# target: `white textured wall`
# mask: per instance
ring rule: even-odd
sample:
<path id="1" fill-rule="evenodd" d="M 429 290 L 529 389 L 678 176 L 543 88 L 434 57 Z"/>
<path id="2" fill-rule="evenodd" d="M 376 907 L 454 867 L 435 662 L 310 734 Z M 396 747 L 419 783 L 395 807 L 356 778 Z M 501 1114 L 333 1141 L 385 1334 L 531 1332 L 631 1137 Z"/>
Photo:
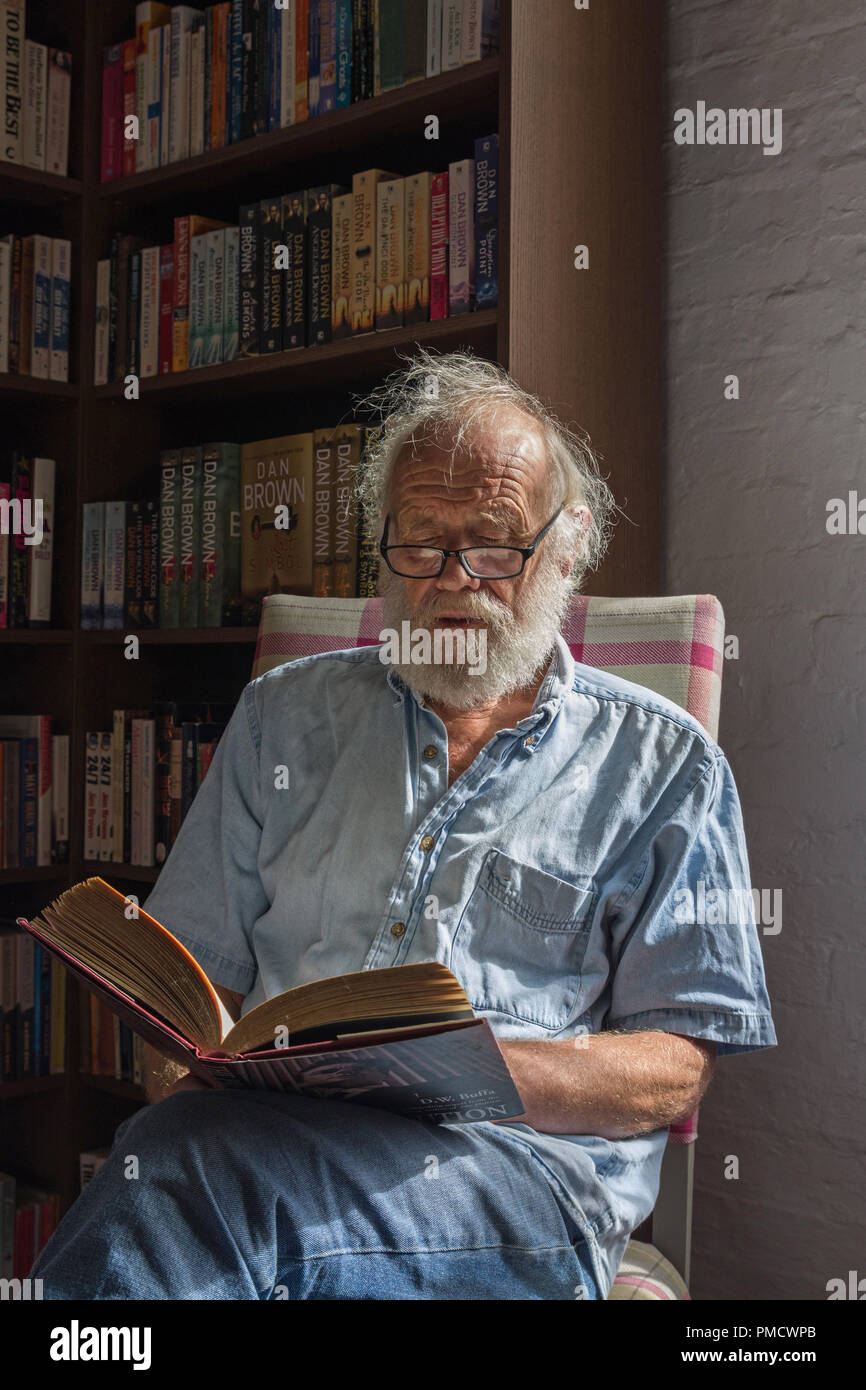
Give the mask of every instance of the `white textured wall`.
<path id="1" fill-rule="evenodd" d="M 856 488 L 866 498 L 866 13 L 860 0 L 671 0 L 667 8 L 667 372 L 666 592 L 716 592 L 724 605 L 728 630 L 740 638 L 740 658 L 725 663 L 720 734 L 740 790 L 755 886 L 783 889 L 782 933 L 762 940 L 779 1048 L 720 1061 L 703 1109 L 697 1153 L 693 1298 L 827 1299 L 826 1281 L 855 1269 L 866 1278 L 866 709 L 866 535 L 830 536 L 825 529 L 827 500 Z M 776 158 L 758 147 L 677 147 L 672 140 L 674 110 L 701 100 L 709 105 L 783 108 L 783 150 Z M 723 399 L 723 377 L 739 374 L 740 401 Z M 727 1154 L 739 1155 L 740 1178 L 724 1180 Z"/>

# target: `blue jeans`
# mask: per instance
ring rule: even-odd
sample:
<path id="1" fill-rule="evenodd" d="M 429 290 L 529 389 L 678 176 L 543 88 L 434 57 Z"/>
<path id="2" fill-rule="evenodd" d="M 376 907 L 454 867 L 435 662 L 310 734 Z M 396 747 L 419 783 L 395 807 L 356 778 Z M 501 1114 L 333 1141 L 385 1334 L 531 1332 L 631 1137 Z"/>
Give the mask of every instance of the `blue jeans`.
<path id="1" fill-rule="evenodd" d="M 584 1239 L 532 1149 L 507 1127 L 488 1124 L 437 1126 L 353 1103 L 261 1092 L 183 1091 L 139 1111 L 118 1126 L 109 1158 L 58 1226 L 30 1272 L 41 1279 L 46 1300 L 419 1299 L 499 1300 L 601 1298 Z"/>

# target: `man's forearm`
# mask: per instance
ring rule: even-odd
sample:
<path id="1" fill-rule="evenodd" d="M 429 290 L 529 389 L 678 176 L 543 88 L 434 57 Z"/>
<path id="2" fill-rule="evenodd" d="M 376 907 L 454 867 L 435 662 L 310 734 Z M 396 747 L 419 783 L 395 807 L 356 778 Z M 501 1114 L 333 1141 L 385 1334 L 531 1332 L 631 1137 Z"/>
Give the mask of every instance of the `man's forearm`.
<path id="1" fill-rule="evenodd" d="M 522 1121 L 542 1133 L 595 1134 L 615 1141 L 687 1119 L 697 1106 L 712 1074 L 713 1059 L 692 1040 L 675 1034 L 644 1030 L 625 1032 L 607 1031 L 574 1039 L 544 1041 L 498 1040 L 526 1108 Z"/>

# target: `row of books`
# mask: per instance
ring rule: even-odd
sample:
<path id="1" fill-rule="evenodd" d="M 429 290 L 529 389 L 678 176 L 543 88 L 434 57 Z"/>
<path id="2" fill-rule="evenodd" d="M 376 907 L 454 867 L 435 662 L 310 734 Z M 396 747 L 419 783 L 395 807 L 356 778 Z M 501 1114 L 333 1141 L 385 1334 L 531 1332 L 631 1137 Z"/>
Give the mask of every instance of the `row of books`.
<path id="1" fill-rule="evenodd" d="M 71 53 L 26 39 L 26 0 L 2 0 L 0 7 L 0 159 L 27 167 L 66 176 L 68 169 L 69 124 L 71 81 Z"/>
<path id="2" fill-rule="evenodd" d="M 94 994 L 82 989 L 80 1052 L 82 1069 L 94 1076 L 104 1076 L 138 1085 L 143 1084 L 143 1040 L 131 1028 L 109 1009 L 108 1005 Z M 86 1176 L 82 1173 L 82 1187 Z"/>
<path id="3" fill-rule="evenodd" d="M 206 8 L 140 2 L 135 9 L 135 36 L 104 49 L 102 89 L 101 178 L 103 182 L 154 169 L 324 114 L 496 53 L 499 45 L 499 0 L 280 0 L 223 0 Z"/>
<path id="4" fill-rule="evenodd" d="M 54 731 L 51 715 L 0 715 L 0 868 L 29 868 L 69 862 L 69 735 Z"/>
<path id="5" fill-rule="evenodd" d="M 60 962 L 31 937 L 17 929 L 0 935 L 0 1070 L 0 1083 L 32 1079 L 63 1072 L 65 1067 L 65 1041 L 67 972 Z"/>
<path id="6" fill-rule="evenodd" d="M 12 1174 L 0 1171 L 0 1279 L 27 1280 L 36 1257 L 43 1248 L 59 1222 L 60 1208 L 60 1193 L 50 1193 L 41 1188 L 22 1181 Z M 29 1295 L 36 1298 L 36 1293 L 30 1288 Z"/>
<path id="7" fill-rule="evenodd" d="M 377 538 L 372 518 L 360 517 L 353 497 L 368 435 L 364 426 L 350 422 L 310 432 L 245 443 L 220 442 L 162 451 L 158 497 L 144 501 L 89 503 L 83 509 L 81 625 L 87 629 L 184 628 L 257 625 L 264 595 L 275 592 L 370 597 L 376 593 L 378 574 Z"/>
<path id="8" fill-rule="evenodd" d="M 174 842 L 184 818 L 209 767 L 231 709 L 224 706 L 181 706 L 173 700 L 155 704 L 153 711 L 114 709 L 112 730 L 86 733 L 84 804 L 84 859 L 150 866 L 163 863 Z"/>
<path id="9" fill-rule="evenodd" d="M 56 381 L 69 381 L 70 288 L 71 244 L 69 240 L 36 234 L 21 236 L 10 233 L 0 237 L 0 372 Z"/>
<path id="10" fill-rule="evenodd" d="M 133 234 L 114 233 L 109 255 L 97 265 L 94 384 L 123 381 L 127 374 L 148 377 L 325 343 L 355 334 L 442 318 L 496 305 L 498 296 L 498 136 L 476 140 L 473 159 L 453 162 L 446 173 L 423 172 L 402 178 L 374 168 L 354 175 L 352 191 L 328 184 L 242 205 L 237 226 L 193 214 L 175 219 L 173 242 L 150 246 Z"/>
<path id="11" fill-rule="evenodd" d="M 26 458 L 14 451 L 0 455 L 0 629 L 11 627 L 47 627 L 51 622 L 54 533 L 55 460 L 47 458 Z"/>

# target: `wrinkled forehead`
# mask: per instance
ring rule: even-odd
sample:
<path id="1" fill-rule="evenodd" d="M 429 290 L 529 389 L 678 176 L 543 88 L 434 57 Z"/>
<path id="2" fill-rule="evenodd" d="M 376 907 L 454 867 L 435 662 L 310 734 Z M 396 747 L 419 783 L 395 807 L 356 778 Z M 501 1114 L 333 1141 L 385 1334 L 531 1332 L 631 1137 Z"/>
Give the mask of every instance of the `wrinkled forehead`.
<path id="1" fill-rule="evenodd" d="M 483 505 L 507 520 L 524 521 L 545 509 L 551 494 L 551 471 L 538 424 L 520 412 L 510 411 L 477 422 L 459 435 L 454 429 L 420 430 L 402 449 L 395 463 L 391 482 L 389 510 L 394 514 L 411 515 Z"/>

